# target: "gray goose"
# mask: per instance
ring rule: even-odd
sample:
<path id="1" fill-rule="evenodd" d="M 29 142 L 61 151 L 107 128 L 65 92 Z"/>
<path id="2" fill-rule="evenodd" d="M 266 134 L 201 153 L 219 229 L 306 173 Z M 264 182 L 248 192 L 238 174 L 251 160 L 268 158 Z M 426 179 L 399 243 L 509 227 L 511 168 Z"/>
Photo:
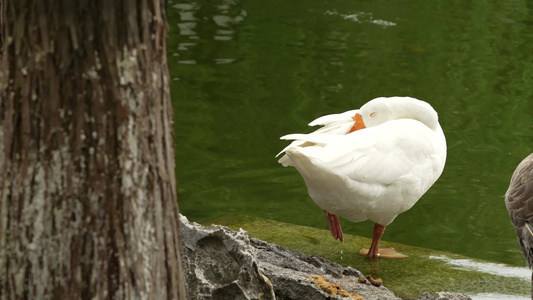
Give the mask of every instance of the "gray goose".
<path id="1" fill-rule="evenodd" d="M 529 266 L 531 268 L 533 264 L 533 152 L 523 160 L 517 167 L 512 176 L 509 187 L 505 195 L 505 203 L 516 232 L 521 248 Z M 533 286 L 532 288 L 532 300 L 533 298 Z M 533 284 L 533 275 L 532 282 Z"/>

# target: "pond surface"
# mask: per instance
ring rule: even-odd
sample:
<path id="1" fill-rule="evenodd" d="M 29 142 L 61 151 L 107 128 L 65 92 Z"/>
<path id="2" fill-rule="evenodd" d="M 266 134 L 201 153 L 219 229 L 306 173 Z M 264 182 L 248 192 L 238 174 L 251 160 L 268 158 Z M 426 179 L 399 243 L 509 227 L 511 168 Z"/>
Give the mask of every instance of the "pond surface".
<path id="1" fill-rule="evenodd" d="M 434 249 L 521 266 L 525 265 L 503 198 L 513 171 L 519 162 L 533 150 L 533 5 L 527 1 L 389 1 L 311 0 L 305 1 L 259 0 L 179 1 L 171 0 L 168 9 L 170 33 L 168 42 L 175 112 L 176 160 L 180 210 L 192 221 L 203 222 L 227 214 L 236 213 L 327 229 L 325 216 L 309 197 L 304 183 L 295 168 L 283 168 L 274 156 L 289 143 L 278 138 L 289 133 L 313 131 L 306 124 L 321 115 L 356 109 L 371 99 L 382 96 L 411 96 L 427 101 L 436 109 L 448 142 L 448 159 L 442 176 L 412 209 L 398 216 L 385 233 L 384 240 Z M 345 233 L 371 237 L 372 222 L 353 223 L 341 220 Z"/>

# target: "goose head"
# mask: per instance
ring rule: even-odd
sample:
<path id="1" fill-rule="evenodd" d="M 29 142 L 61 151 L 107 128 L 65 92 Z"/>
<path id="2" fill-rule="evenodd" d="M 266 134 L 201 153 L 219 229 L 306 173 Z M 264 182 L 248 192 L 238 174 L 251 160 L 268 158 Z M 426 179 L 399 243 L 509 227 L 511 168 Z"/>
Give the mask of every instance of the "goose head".
<path id="1" fill-rule="evenodd" d="M 437 130 L 440 126 L 438 122 L 438 116 L 436 111 L 427 103 L 411 97 L 382 97 L 371 100 L 360 108 L 359 113 L 363 122 L 365 127 L 370 127 L 377 126 L 388 121 L 402 119 L 414 119 L 424 124 L 433 130 Z"/>

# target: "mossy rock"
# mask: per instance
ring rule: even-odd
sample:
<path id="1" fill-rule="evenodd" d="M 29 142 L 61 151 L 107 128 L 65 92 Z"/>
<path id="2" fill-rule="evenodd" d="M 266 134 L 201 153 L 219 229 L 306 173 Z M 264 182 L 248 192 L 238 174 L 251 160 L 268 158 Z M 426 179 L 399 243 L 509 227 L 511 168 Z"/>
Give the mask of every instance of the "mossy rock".
<path id="1" fill-rule="evenodd" d="M 331 238 L 330 231 L 241 215 L 233 214 L 210 221 L 210 223 L 227 226 L 233 230 L 243 229 L 249 232 L 249 236 L 277 244 L 286 248 L 298 250 L 308 255 L 315 255 L 328 259 L 346 267 L 350 266 L 366 274 L 382 279 L 385 286 L 403 298 L 416 298 L 424 292 L 434 293 L 443 291 L 450 292 L 458 292 L 472 295 L 482 293 L 504 294 L 511 295 L 529 295 L 531 286 L 527 269 L 493 263 L 444 252 L 383 241 L 379 245 L 385 248 L 394 248 L 398 251 L 410 257 L 402 259 L 385 259 L 371 260 L 359 254 L 359 249 L 370 246 L 371 240 L 367 238 L 345 234 L 343 244 Z"/>

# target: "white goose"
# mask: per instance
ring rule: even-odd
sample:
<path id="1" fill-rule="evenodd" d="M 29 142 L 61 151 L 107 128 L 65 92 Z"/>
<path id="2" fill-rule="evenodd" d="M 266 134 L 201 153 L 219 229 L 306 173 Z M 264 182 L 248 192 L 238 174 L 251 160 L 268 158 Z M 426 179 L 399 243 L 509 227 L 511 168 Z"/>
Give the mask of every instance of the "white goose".
<path id="1" fill-rule="evenodd" d="M 307 186 L 310 197 L 326 213 L 330 230 L 335 239 L 344 240 L 338 216 L 353 222 L 368 220 L 375 222 L 373 239 L 370 249 L 362 249 L 360 253 L 372 257 L 407 257 L 390 249 L 379 249 L 379 242 L 386 227 L 401 213 L 411 208 L 434 183 L 442 173 L 446 158 L 446 140 L 438 121 L 438 114 L 427 102 L 408 97 L 374 98 L 359 109 L 337 114 L 323 116 L 311 122 L 310 126 L 325 125 L 310 134 L 294 134 L 284 135 L 281 139 L 294 141 L 279 153 L 286 153 L 279 161 L 284 166 L 294 166 L 302 176 Z"/>

